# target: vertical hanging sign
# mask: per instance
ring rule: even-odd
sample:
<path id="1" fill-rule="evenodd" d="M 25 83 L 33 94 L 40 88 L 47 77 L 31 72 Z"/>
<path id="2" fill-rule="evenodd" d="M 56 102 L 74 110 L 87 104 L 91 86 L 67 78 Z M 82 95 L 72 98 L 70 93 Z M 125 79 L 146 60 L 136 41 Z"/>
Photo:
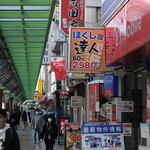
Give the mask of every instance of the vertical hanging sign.
<path id="1" fill-rule="evenodd" d="M 38 93 L 41 94 L 42 94 L 43 90 L 43 81 L 44 80 L 40 79 L 38 81 Z"/>
<path id="2" fill-rule="evenodd" d="M 96 105 L 99 104 L 100 96 L 100 83 L 92 83 L 94 84 L 89 84 L 89 92 L 88 107 L 88 122 L 95 122 L 95 115 L 96 109 Z"/>
<path id="3" fill-rule="evenodd" d="M 55 72 L 56 81 L 57 80 L 63 79 L 67 77 L 66 66 L 65 65 L 66 61 L 65 63 L 65 57 L 51 57 L 51 70 Z"/>
<path id="4" fill-rule="evenodd" d="M 105 61 L 104 42 L 104 29 L 86 28 L 71 28 L 70 31 L 70 39 L 69 64 L 69 68 L 70 72 L 87 72 L 87 73 L 91 72 L 95 72 L 104 71 Z"/>
<path id="5" fill-rule="evenodd" d="M 109 97 L 114 96 L 118 96 L 118 77 L 113 75 L 114 74 L 105 74 L 104 79 L 104 96 Z"/>
<path id="6" fill-rule="evenodd" d="M 68 35 L 69 33 L 69 27 L 84 27 L 85 9 L 85 0 L 61 0 L 61 7 L 60 28 L 65 35 Z"/>

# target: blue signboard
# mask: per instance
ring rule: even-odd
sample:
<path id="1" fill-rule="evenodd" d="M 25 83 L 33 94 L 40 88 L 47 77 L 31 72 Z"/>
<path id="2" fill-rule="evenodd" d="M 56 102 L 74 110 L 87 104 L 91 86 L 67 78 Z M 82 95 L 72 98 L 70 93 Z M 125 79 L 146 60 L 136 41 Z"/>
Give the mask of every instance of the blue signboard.
<path id="1" fill-rule="evenodd" d="M 104 96 L 118 96 L 118 77 L 113 75 L 114 74 L 105 74 L 104 79 Z"/>
<path id="2" fill-rule="evenodd" d="M 104 24 L 109 20 L 107 19 L 111 19 L 109 18 L 115 14 L 118 9 L 119 8 L 125 4 L 125 2 L 129 1 L 127 0 L 104 0 L 104 2 L 102 4 L 101 14 L 102 18 L 101 17 L 102 24 Z"/>
<path id="3" fill-rule="evenodd" d="M 123 133 L 123 126 L 121 125 L 103 125 L 101 126 L 82 126 L 82 134 L 92 134 L 90 133 L 95 134 L 99 134 L 114 133 Z"/>

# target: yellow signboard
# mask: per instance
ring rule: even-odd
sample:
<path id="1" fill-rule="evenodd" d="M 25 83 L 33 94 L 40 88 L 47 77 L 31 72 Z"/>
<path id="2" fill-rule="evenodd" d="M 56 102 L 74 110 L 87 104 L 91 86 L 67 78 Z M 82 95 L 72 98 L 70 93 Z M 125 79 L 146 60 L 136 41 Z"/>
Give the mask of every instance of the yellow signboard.
<path id="1" fill-rule="evenodd" d="M 38 93 L 42 94 L 43 90 L 43 81 L 44 80 L 40 79 L 38 81 Z"/>
<path id="2" fill-rule="evenodd" d="M 71 96 L 71 107 L 82 107 L 82 98 L 83 100 L 82 96 Z"/>

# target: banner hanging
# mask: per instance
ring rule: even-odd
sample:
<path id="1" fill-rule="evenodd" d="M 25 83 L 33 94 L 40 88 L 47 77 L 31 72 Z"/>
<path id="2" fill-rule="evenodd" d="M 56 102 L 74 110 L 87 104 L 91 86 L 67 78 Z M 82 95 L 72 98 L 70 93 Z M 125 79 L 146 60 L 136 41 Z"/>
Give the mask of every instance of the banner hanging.
<path id="1" fill-rule="evenodd" d="M 67 74 L 66 70 L 65 66 L 66 68 L 65 63 L 66 65 L 65 58 L 66 57 L 51 57 L 51 70 L 55 72 L 56 81 L 57 80 L 58 80 L 66 78 Z"/>

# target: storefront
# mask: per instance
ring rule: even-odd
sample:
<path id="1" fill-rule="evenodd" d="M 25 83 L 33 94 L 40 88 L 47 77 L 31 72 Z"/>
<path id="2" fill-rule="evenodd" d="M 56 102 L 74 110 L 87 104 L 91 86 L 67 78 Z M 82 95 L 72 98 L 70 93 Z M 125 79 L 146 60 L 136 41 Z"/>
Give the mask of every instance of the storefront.
<path id="1" fill-rule="evenodd" d="M 148 76 L 150 72 L 150 30 L 149 26 L 150 22 L 150 1 L 146 0 L 130 0 L 109 22 L 105 27 L 106 31 L 106 66 L 118 66 L 125 69 L 125 74 L 121 78 L 121 101 L 133 101 L 133 112 L 121 112 L 122 123 L 132 123 L 132 131 L 133 131 L 131 136 L 125 136 L 125 149 L 137 150 L 141 140 L 140 131 L 140 123 L 147 123 L 149 118 L 148 113 L 149 107 L 147 101 L 148 101 L 147 94 L 150 90 L 147 88 L 148 80 Z M 146 141 L 143 141 L 144 145 L 146 145 Z"/>

